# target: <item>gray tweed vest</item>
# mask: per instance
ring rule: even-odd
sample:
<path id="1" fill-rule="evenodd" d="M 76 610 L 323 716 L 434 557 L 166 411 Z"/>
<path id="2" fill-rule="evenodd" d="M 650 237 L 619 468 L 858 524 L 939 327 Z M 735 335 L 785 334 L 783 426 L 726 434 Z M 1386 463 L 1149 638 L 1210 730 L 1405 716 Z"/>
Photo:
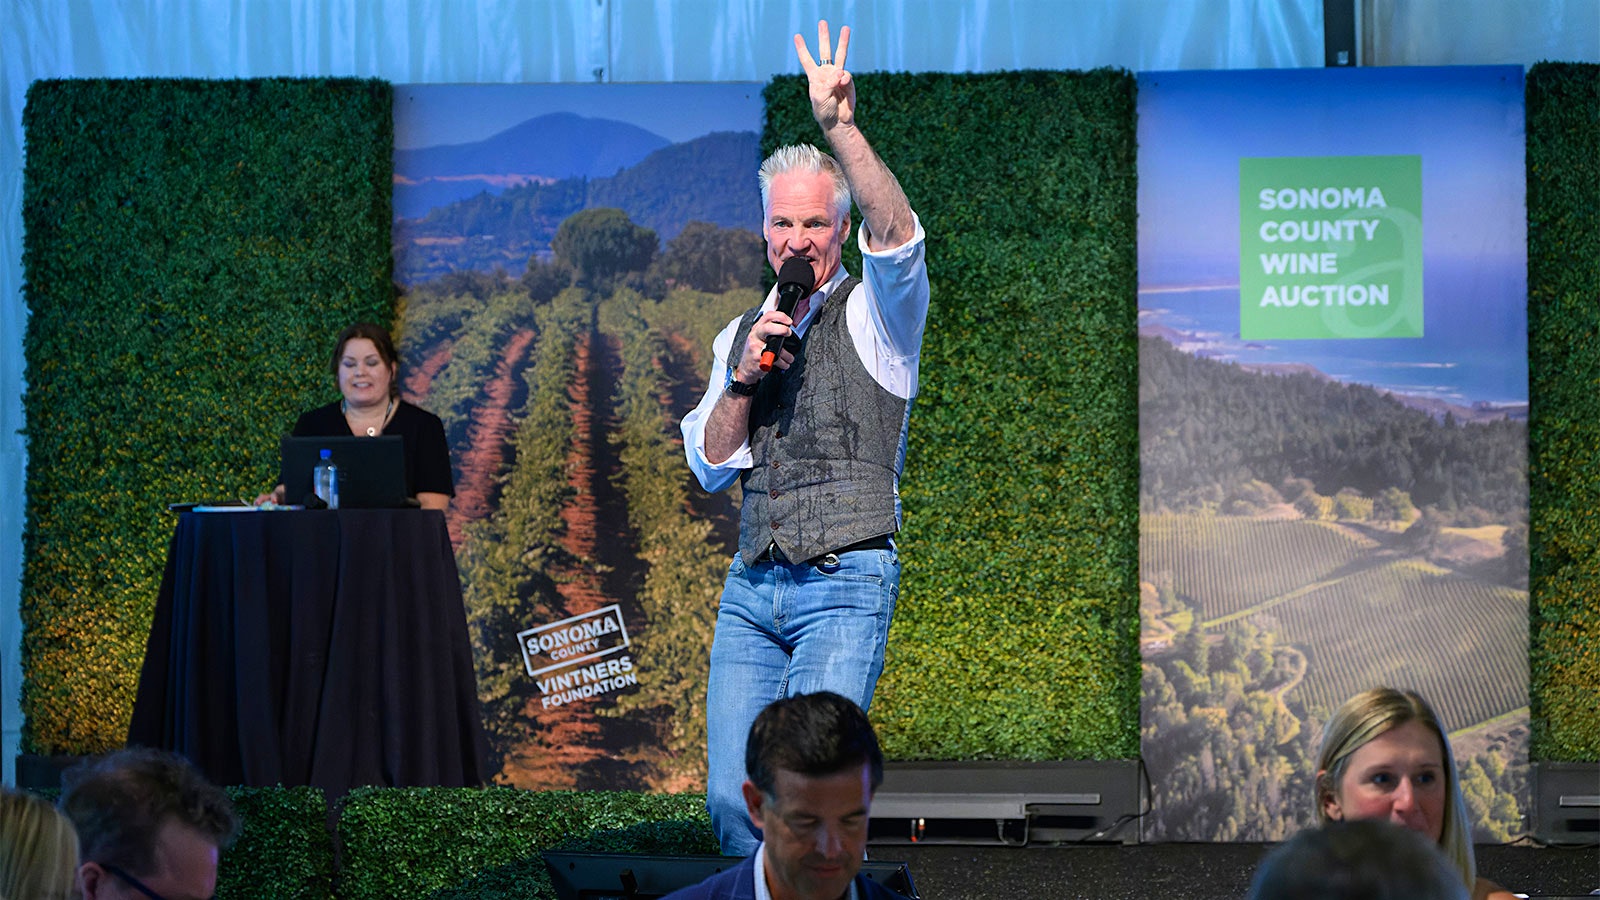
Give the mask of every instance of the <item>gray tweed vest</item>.
<path id="1" fill-rule="evenodd" d="M 740 478 L 743 489 L 739 546 L 744 560 L 753 561 L 773 542 L 792 563 L 805 561 L 860 541 L 897 532 L 900 522 L 898 479 L 903 465 L 911 402 L 882 388 L 858 358 L 846 322 L 846 300 L 860 280 L 848 277 L 819 310 L 800 343 L 789 370 L 771 372 L 759 382 L 749 415 L 749 442 L 755 460 Z M 737 366 L 737 356 L 761 309 L 745 312 L 735 335 L 729 366 Z"/>

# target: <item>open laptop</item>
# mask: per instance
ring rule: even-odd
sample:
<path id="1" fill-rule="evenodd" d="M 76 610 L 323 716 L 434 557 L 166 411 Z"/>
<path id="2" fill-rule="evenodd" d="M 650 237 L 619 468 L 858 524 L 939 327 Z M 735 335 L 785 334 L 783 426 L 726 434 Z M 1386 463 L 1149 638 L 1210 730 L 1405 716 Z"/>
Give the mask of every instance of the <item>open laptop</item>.
<path id="1" fill-rule="evenodd" d="M 417 505 L 406 494 L 404 445 L 400 436 L 359 437 L 351 436 L 319 437 L 300 437 L 289 435 L 282 438 L 280 449 L 280 481 L 285 487 L 285 502 L 295 505 L 304 504 L 313 493 L 312 469 L 320 463 L 321 451 L 327 448 L 338 471 L 339 502 L 341 508 L 397 508 Z"/>

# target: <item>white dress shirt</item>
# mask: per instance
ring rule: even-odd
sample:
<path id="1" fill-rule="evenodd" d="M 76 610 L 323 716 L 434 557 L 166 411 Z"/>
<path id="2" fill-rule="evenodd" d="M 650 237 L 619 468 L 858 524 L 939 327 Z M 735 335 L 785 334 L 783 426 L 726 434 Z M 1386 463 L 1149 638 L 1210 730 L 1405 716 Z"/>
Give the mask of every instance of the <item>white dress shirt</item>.
<path id="1" fill-rule="evenodd" d="M 925 263 L 925 232 L 913 213 L 914 234 L 901 246 L 876 252 L 869 249 L 865 223 L 858 229 L 857 238 L 863 260 L 863 282 L 847 299 L 846 323 L 859 359 L 878 384 L 899 398 L 912 399 L 917 392 L 921 342 L 930 302 L 930 294 Z M 748 440 L 723 463 L 711 463 L 705 455 L 705 424 L 733 375 L 727 361 L 740 320 L 737 316 L 720 332 L 713 344 L 713 357 L 707 388 L 698 405 L 683 418 L 681 427 L 688 463 L 703 487 L 712 493 L 726 488 L 754 463 Z M 810 308 L 794 330 L 802 338 L 817 313 L 847 276 L 842 267 L 812 296 Z M 772 310 L 776 304 L 776 287 L 766 297 L 761 310 Z"/>

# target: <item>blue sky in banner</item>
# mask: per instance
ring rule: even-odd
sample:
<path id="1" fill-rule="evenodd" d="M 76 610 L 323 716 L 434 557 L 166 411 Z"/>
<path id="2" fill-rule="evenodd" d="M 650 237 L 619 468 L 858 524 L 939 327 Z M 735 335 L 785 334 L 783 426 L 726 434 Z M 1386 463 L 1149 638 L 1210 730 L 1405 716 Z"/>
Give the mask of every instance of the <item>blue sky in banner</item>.
<path id="1" fill-rule="evenodd" d="M 1304 363 L 1340 380 L 1457 403 L 1526 403 L 1526 239 L 1523 78 L 1520 66 L 1336 69 L 1142 73 L 1139 77 L 1139 252 L 1141 330 L 1172 329 L 1189 351 L 1243 363 Z M 1239 337 L 1239 158 L 1243 157 L 1306 157 L 1414 155 L 1422 157 L 1425 336 L 1420 338 L 1243 341 Z"/>
<path id="2" fill-rule="evenodd" d="M 676 143 L 716 131 L 759 126 L 763 112 L 760 83 L 664 83 L 658 84 L 538 84 L 473 85 L 469 91 L 455 85 L 405 85 L 397 88 L 395 145 L 399 150 L 479 141 L 541 115 L 564 112 L 631 123 Z"/>

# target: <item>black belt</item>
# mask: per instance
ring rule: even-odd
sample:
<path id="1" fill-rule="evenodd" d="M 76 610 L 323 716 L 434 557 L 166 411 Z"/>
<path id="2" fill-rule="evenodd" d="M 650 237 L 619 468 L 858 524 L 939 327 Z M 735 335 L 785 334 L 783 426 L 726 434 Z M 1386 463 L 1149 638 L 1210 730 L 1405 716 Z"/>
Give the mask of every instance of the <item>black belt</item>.
<path id="1" fill-rule="evenodd" d="M 836 557 L 846 553 L 867 550 L 884 550 L 891 549 L 891 535 L 885 534 L 858 541 L 806 560 L 807 564 L 813 564 L 827 556 L 831 555 Z M 787 557 L 775 542 L 771 542 L 750 564 L 755 564 L 770 561 L 788 563 Z"/>

